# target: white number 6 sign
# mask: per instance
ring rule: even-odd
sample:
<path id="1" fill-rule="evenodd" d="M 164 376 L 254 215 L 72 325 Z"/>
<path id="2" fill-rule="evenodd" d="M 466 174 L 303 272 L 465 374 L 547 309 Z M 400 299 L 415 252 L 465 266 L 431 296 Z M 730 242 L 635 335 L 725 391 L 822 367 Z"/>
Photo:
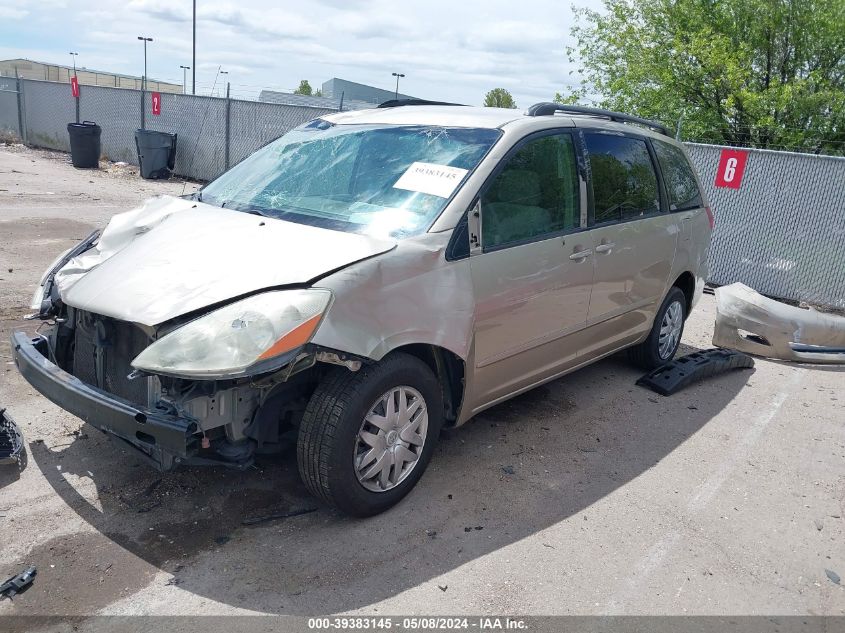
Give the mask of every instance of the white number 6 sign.
<path id="1" fill-rule="evenodd" d="M 725 166 L 723 177 L 724 181 L 729 183 L 733 181 L 736 173 L 736 169 L 738 161 L 736 157 L 732 157 L 727 159 Z"/>

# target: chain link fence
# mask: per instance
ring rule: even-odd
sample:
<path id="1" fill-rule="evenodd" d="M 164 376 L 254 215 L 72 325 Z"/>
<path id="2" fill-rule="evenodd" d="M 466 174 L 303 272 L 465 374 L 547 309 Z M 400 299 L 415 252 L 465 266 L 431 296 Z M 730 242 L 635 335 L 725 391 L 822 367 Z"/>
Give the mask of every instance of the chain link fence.
<path id="1" fill-rule="evenodd" d="M 334 111 L 326 108 L 262 103 L 215 97 L 162 93 L 160 114 L 153 115 L 151 91 L 81 85 L 78 102 L 79 120 L 96 122 L 102 129 L 102 155 L 109 160 L 138 164 L 134 133 L 141 128 L 177 134 L 177 152 L 174 171 L 178 175 L 199 180 L 210 180 L 270 141 L 305 122 Z M 76 121 L 76 100 L 71 96 L 69 84 L 27 79 L 0 78 L 0 130 L 15 135 L 30 145 L 69 152 L 68 123 Z"/>
<path id="2" fill-rule="evenodd" d="M 716 171 L 723 147 L 688 142 L 689 152 L 711 201 L 717 222 L 710 252 L 710 279 L 712 283 L 727 284 L 740 281 L 769 296 L 845 308 L 845 158 L 749 149 L 741 187 L 737 189 L 715 187 Z M 144 121 L 148 129 L 178 133 L 175 173 L 190 178 L 209 181 L 265 144 L 298 125 L 334 111 L 330 109 L 168 93 L 161 93 L 161 114 L 153 115 L 150 93 L 129 89 L 80 86 L 79 120 L 91 120 L 101 125 L 103 155 L 112 160 L 137 164 L 134 134 Z M 0 132 L 11 133 L 31 145 L 69 152 L 67 123 L 76 120 L 76 106 L 68 84 L 0 77 Z"/>
<path id="3" fill-rule="evenodd" d="M 741 282 L 766 295 L 845 309 L 845 158 L 769 150 L 743 149 L 748 154 L 739 189 L 714 186 L 722 150 L 735 148 L 688 143 L 688 151 L 710 199 L 716 221 L 710 250 L 709 281 L 720 285 Z"/>

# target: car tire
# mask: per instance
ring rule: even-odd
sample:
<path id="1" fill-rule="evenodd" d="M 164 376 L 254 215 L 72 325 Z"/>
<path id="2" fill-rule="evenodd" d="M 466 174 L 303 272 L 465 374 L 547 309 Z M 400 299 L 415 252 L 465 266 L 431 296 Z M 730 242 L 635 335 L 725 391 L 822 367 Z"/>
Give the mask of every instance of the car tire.
<path id="1" fill-rule="evenodd" d="M 654 369 L 672 360 L 679 346 L 682 335 L 687 314 L 687 303 L 685 295 L 679 288 L 672 286 L 657 312 L 651 331 L 645 341 L 629 349 L 628 354 L 630 360 L 636 365 L 647 370 Z M 661 334 L 668 335 L 668 340 Z"/>
<path id="2" fill-rule="evenodd" d="M 363 366 L 356 373 L 342 367 L 333 368 L 319 384 L 308 403 L 298 433 L 297 458 L 300 475 L 307 488 L 316 497 L 350 515 L 364 517 L 380 513 L 399 502 L 417 483 L 431 458 L 443 421 L 443 403 L 441 386 L 429 366 L 415 356 L 394 352 L 378 363 Z M 409 413 L 421 397 L 422 403 Z M 409 454 L 416 455 L 415 461 L 408 460 Z M 388 464 L 385 483 L 384 464 Z M 367 477 L 375 470 L 379 474 Z"/>

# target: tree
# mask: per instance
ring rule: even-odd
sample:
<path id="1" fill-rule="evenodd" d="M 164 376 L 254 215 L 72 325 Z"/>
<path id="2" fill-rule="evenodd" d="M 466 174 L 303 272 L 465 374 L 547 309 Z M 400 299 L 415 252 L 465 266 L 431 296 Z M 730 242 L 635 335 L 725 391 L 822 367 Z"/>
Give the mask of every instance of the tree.
<path id="1" fill-rule="evenodd" d="M 309 96 L 313 96 L 313 90 L 308 80 L 304 79 L 300 81 L 299 87 L 292 93 L 295 94 Z"/>
<path id="2" fill-rule="evenodd" d="M 505 88 L 495 88 L 486 93 L 484 101 L 484 107 L 495 107 L 516 109 L 517 107 L 511 94 Z"/>
<path id="3" fill-rule="evenodd" d="M 628 112 L 672 124 L 681 121 L 684 137 L 709 142 L 830 152 L 845 150 L 845 4 L 840 0 L 604 0 L 605 12 L 578 8 L 572 33 L 577 45 L 568 49 L 570 61 L 579 61 L 585 81 L 581 89 L 555 96 L 561 102 L 596 98 L 600 107 Z"/>

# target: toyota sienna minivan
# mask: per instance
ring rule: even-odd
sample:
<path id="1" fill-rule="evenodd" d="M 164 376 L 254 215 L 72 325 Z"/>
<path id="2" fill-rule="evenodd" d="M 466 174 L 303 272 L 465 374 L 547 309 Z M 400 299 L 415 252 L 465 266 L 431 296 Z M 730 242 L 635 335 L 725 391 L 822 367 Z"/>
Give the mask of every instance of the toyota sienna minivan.
<path id="1" fill-rule="evenodd" d="M 484 409 L 623 349 L 642 367 L 653 368 L 670 360 L 677 350 L 687 316 L 702 293 L 713 217 L 684 149 L 659 123 L 608 111 L 544 103 L 525 111 L 390 101 L 377 109 L 332 114 L 309 122 L 275 140 L 188 198 L 160 197 L 119 216 L 58 259 L 45 273 L 33 300 L 34 317 L 45 321 L 37 338 L 12 333 L 13 356 L 22 375 L 47 398 L 101 430 L 125 441 L 163 471 L 182 465 L 216 464 L 245 469 L 257 454 L 279 451 L 295 442 L 299 471 L 310 492 L 353 516 L 373 515 L 397 503 L 421 478 L 442 428 L 462 425 Z"/>

